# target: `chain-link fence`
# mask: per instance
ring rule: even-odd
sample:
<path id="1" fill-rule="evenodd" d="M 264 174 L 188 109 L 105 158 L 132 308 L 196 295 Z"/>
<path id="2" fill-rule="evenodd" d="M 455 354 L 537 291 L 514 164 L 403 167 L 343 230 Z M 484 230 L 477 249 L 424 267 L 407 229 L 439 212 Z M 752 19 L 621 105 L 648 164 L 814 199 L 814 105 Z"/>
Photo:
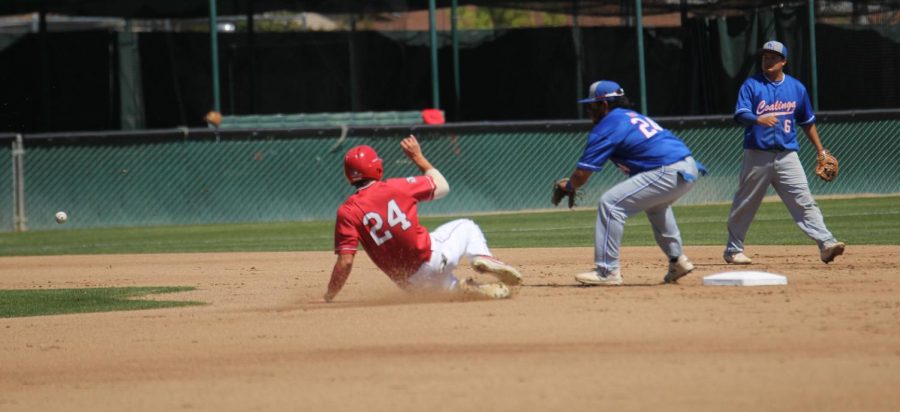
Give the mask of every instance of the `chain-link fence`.
<path id="1" fill-rule="evenodd" d="M 370 144 L 385 159 L 386 177 L 410 176 L 418 171 L 400 151 L 399 140 L 412 132 L 419 137 L 426 155 L 447 178 L 452 190 L 447 198 L 421 205 L 422 215 L 548 209 L 551 182 L 572 172 L 590 126 L 586 121 L 488 124 L 448 125 L 437 127 L 223 131 L 191 130 L 123 134 L 25 135 L 21 183 L 17 183 L 12 160 L 15 140 L 7 137 L 0 149 L 0 187 L 5 199 L 0 208 L 3 230 L 15 230 L 18 215 L 29 230 L 122 226 L 169 225 L 333 219 L 336 207 L 353 191 L 343 177 L 342 160 L 347 149 L 358 144 Z M 820 115 L 818 127 L 825 145 L 841 159 L 841 175 L 832 183 L 823 183 L 813 176 L 815 152 L 802 136 L 801 155 L 814 195 L 900 193 L 900 112 L 884 112 L 874 115 Z M 700 119 L 658 119 L 684 139 L 710 171 L 680 203 L 692 204 L 730 201 L 737 184 L 742 146 L 742 130 L 726 117 Z M 591 207 L 603 191 L 624 178 L 616 168 L 609 167 L 594 176 L 584 190 L 582 205 Z M 71 220 L 64 226 L 54 223 L 54 213 L 60 210 L 68 212 Z M 23 195 L 24 205 L 18 211 L 14 203 L 16 190 Z"/>

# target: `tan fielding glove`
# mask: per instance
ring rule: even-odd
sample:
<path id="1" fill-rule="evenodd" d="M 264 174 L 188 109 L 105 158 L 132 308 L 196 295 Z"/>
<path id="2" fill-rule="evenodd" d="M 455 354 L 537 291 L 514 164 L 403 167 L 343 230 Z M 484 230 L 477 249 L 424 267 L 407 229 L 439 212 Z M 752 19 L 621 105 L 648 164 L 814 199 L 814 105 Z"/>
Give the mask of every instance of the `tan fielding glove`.
<path id="1" fill-rule="evenodd" d="M 829 151 L 825 150 L 819 154 L 817 158 L 817 165 L 814 173 L 823 180 L 829 182 L 836 178 L 838 174 L 839 166 L 838 160 Z"/>

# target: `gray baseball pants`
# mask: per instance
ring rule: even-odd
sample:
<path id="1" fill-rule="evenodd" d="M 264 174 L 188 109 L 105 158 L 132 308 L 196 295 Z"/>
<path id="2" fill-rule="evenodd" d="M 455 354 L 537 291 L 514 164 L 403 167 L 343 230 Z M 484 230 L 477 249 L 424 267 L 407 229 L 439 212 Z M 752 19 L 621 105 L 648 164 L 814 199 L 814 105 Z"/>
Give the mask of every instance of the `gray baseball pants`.
<path id="1" fill-rule="evenodd" d="M 619 268 L 619 251 L 626 219 L 644 210 L 652 227 L 656 242 L 670 260 L 683 254 L 681 237 L 671 205 L 690 190 L 699 174 L 695 160 L 691 156 L 670 165 L 637 174 L 611 188 L 601 196 L 595 229 L 595 263 L 598 271 L 603 275 Z"/>
<path id="2" fill-rule="evenodd" d="M 734 253 L 743 251 L 746 234 L 770 184 L 787 207 L 794 220 L 803 232 L 817 243 L 821 250 L 826 243 L 831 243 L 836 241 L 831 232 L 826 228 L 822 214 L 809 189 L 808 182 L 797 153 L 793 151 L 769 151 L 744 149 L 739 188 L 734 197 L 727 224 L 729 239 L 724 253 Z"/>

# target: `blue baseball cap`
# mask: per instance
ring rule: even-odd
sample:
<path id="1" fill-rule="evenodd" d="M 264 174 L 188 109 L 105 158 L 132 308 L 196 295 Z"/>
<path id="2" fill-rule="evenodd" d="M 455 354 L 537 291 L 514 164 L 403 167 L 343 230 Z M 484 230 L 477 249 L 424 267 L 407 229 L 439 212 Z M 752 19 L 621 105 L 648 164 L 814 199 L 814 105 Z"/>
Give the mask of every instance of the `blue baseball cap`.
<path id="1" fill-rule="evenodd" d="M 769 51 L 777 53 L 781 55 L 787 60 L 788 54 L 788 50 L 786 46 L 780 42 L 772 40 L 767 42 L 760 48 L 759 53 L 761 53 L 765 51 Z"/>
<path id="2" fill-rule="evenodd" d="M 606 80 L 600 80 L 592 84 L 589 89 L 589 96 L 586 98 L 578 100 L 579 103 L 588 103 L 614 100 L 619 98 L 625 96 L 625 93 L 621 86 L 615 82 Z"/>

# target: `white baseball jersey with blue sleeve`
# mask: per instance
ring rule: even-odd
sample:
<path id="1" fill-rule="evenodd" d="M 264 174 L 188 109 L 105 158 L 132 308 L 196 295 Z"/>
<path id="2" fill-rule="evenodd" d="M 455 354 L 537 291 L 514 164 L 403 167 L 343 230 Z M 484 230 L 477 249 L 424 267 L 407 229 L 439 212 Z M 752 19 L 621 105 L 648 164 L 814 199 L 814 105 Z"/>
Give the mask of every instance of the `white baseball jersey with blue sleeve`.
<path id="1" fill-rule="evenodd" d="M 796 129 L 799 126 L 808 125 L 816 122 L 809 96 L 805 87 L 801 82 L 786 74 L 781 82 L 771 82 L 762 74 L 757 74 L 745 80 L 740 89 L 734 114 L 735 118 L 745 113 L 749 113 L 757 117 L 774 116 L 778 117 L 778 123 L 773 127 L 766 127 L 754 124 L 747 127 L 744 134 L 744 149 L 799 151 Z"/>

